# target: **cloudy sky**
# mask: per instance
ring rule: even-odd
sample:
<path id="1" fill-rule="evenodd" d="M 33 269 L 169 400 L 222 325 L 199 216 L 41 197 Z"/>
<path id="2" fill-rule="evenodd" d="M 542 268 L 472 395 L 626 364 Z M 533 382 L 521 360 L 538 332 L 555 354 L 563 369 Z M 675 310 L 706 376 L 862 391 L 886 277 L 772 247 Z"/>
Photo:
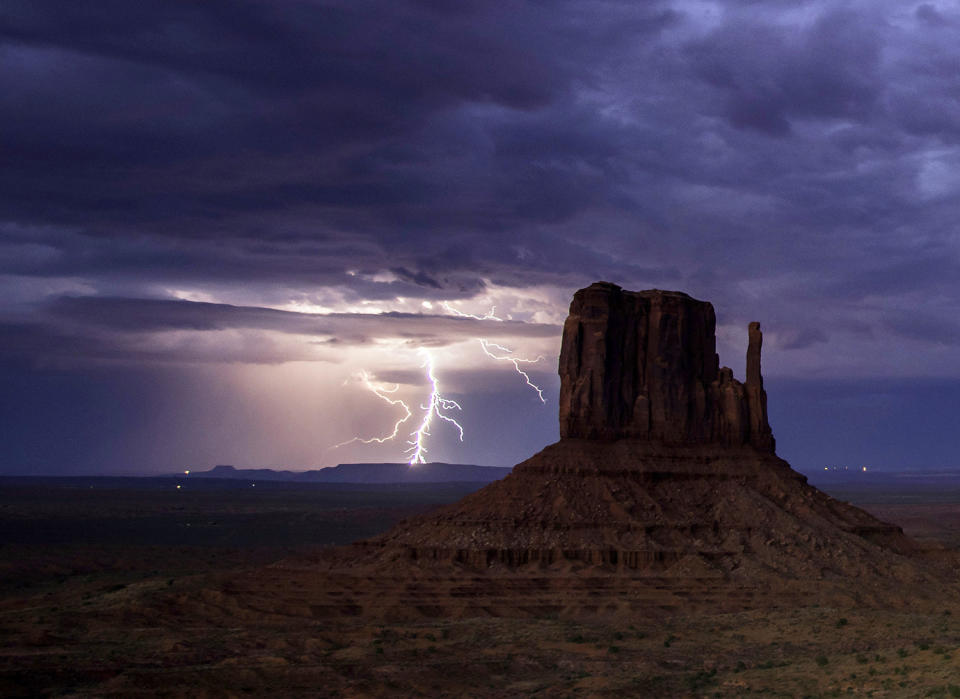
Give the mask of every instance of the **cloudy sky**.
<path id="1" fill-rule="evenodd" d="M 465 433 L 435 419 L 427 459 L 510 466 L 555 439 L 559 330 L 573 291 L 601 278 L 631 289 L 676 288 L 715 304 L 721 360 L 742 377 L 747 321 L 761 320 L 772 425 L 784 457 L 808 472 L 832 462 L 891 468 L 960 467 L 960 82 L 960 12 L 953 3 L 887 1 L 694 1 L 267 0 L 141 1 L 4 0 L 0 16 L 0 473 L 151 473 L 217 464 L 306 468 L 351 461 L 400 461 L 428 399 L 427 358 Z M 520 365 L 543 391 L 544 404 L 509 362 L 486 357 L 480 338 L 540 362 Z M 387 436 L 404 411 L 383 397 L 408 403 L 413 413 L 392 443 L 332 447 L 353 437 Z"/>

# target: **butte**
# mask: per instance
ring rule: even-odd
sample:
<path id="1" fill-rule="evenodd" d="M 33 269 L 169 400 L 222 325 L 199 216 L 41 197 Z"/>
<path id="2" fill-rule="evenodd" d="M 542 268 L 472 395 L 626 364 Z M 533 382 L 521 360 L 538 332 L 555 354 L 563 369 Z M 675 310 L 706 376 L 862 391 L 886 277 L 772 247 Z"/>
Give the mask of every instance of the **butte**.
<path id="1" fill-rule="evenodd" d="M 903 605 L 950 576 L 943 553 L 925 550 L 896 527 L 814 488 L 776 454 L 761 371 L 762 336 L 759 323 L 750 323 L 745 382 L 736 380 L 731 369 L 718 366 L 713 305 L 679 292 L 655 290 L 632 292 L 601 281 L 575 293 L 563 330 L 560 358 L 559 440 L 516 466 L 511 474 L 452 505 L 403 522 L 379 537 L 337 551 L 310 565 L 324 576 L 322 599 L 311 599 L 313 615 L 363 614 L 393 620 L 420 616 L 653 614 L 695 609 L 719 611 L 803 603 Z M 294 573 L 291 560 L 278 575 Z"/>

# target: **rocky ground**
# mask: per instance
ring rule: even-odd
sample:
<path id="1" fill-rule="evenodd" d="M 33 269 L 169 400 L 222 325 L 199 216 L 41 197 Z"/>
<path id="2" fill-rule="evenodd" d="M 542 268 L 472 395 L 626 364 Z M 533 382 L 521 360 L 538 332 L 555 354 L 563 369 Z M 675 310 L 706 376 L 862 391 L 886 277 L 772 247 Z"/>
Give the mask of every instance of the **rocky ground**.
<path id="1" fill-rule="evenodd" d="M 264 540 L 263 523 L 286 512 L 287 517 L 319 527 L 324 517 L 362 523 L 371 516 L 384 526 L 410 511 L 350 507 L 315 510 L 296 492 L 282 508 L 280 494 L 268 503 L 271 517 L 227 517 L 223 511 L 237 507 L 215 497 L 162 515 L 155 494 L 136 502 L 128 495 L 112 509 L 104 505 L 111 499 L 74 503 L 73 519 L 60 524 L 73 530 L 86 519 L 89 532 L 110 521 L 119 543 L 78 537 L 52 545 L 4 542 L 0 632 L 0 696 L 229 696 L 233 695 L 324 696 L 627 696 L 960 696 L 960 609 L 952 590 L 903 590 L 902 603 L 894 607 L 857 604 L 854 582 L 847 603 L 791 605 L 788 600 L 767 609 L 720 613 L 706 611 L 691 598 L 689 608 L 652 607 L 568 618 L 533 608 L 525 617 L 431 616 L 429 597 L 402 619 L 350 616 L 349 607 L 335 615 L 311 602 L 327 595 L 322 576 L 310 570 L 319 553 L 276 534 Z M 960 538 L 960 504 L 866 506 L 880 518 L 903 522 L 908 534 L 954 546 Z M 199 547 L 176 541 L 160 546 L 124 533 L 127 524 L 156 516 L 180 527 L 188 521 L 227 522 L 232 536 Z M 1 525 L 8 534 L 33 511 L 50 522 L 40 494 L 31 506 L 21 497 L 5 497 Z M 397 589 L 411 585 L 398 570 Z M 243 538 L 266 545 L 243 548 Z"/>

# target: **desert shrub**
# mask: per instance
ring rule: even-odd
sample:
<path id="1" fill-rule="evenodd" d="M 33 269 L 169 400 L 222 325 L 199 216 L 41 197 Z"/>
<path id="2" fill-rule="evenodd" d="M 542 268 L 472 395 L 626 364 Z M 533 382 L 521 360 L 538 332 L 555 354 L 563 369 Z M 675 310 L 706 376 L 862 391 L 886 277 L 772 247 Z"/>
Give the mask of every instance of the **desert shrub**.
<path id="1" fill-rule="evenodd" d="M 842 617 L 837 620 L 836 625 L 837 629 L 845 626 L 849 623 L 847 618 L 843 617 Z"/>
<path id="2" fill-rule="evenodd" d="M 717 671 L 714 669 L 709 671 L 700 671 L 694 674 L 690 675 L 686 678 L 686 683 L 689 689 L 694 690 L 700 689 L 713 683 Z"/>
<path id="3" fill-rule="evenodd" d="M 818 666 L 823 667 L 829 664 L 829 659 L 824 655 L 820 655 L 816 657 L 815 661 Z"/>

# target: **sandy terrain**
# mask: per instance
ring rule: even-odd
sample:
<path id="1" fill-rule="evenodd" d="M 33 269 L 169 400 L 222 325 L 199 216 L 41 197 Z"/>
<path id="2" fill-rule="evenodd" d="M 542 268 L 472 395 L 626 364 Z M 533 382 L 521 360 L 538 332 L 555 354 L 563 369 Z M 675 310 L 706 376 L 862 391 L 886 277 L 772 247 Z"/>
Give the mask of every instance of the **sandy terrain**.
<path id="1" fill-rule="evenodd" d="M 289 538 L 289 531 L 322 533 L 324 520 L 346 537 L 367 535 L 371 523 L 381 528 L 428 505 L 358 508 L 356 501 L 314 507 L 298 494 L 237 504 L 228 494 L 174 503 L 154 494 L 77 500 L 66 511 L 41 492 L 30 498 L 4 490 L 2 499 L 2 598 L 0 604 L 0 696 L 114 695 L 218 696 L 270 694 L 288 696 L 752 696 L 960 696 L 960 606 L 932 597 L 921 603 L 906 595 L 900 608 L 792 606 L 727 614 L 662 610 L 569 620 L 548 615 L 525 618 L 430 618 L 428 613 L 411 614 L 405 622 L 325 615 L 310 604 L 324 592 L 307 564 L 317 553 L 304 537 Z M 960 504 L 866 506 L 875 515 L 904 524 L 907 533 L 953 546 L 960 540 Z M 230 533 L 156 543 L 155 528 L 164 523 L 182 529 L 227 527 Z M 27 537 L 45 522 L 48 544 Z M 85 520 L 87 535 L 74 531 Z M 54 527 L 53 512 L 65 517 Z"/>

